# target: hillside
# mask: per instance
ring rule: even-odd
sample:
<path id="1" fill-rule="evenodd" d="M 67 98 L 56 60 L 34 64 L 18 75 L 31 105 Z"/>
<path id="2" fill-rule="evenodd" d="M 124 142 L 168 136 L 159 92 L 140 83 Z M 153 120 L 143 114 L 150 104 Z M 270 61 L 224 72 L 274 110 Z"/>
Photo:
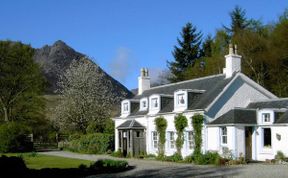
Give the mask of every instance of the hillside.
<path id="1" fill-rule="evenodd" d="M 57 88 L 58 90 L 57 82 L 62 74 L 69 66 L 73 59 L 78 60 L 86 55 L 80 53 L 76 51 L 60 40 L 57 40 L 52 46 L 46 45 L 41 48 L 35 50 L 34 60 L 40 65 L 45 78 L 47 81 L 47 89 L 45 94 L 51 95 L 52 94 L 57 94 Z M 124 86 L 108 74 L 99 66 L 95 64 L 99 70 L 103 73 L 103 80 L 107 80 L 111 81 L 113 88 L 113 92 L 117 94 L 120 98 L 124 98 L 132 96 L 132 93 Z"/>

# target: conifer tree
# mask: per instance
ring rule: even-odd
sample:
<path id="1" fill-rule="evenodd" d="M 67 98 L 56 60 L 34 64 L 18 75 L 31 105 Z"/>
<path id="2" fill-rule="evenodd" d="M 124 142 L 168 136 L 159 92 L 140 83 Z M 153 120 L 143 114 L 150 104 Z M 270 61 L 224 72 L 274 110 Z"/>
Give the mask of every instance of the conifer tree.
<path id="1" fill-rule="evenodd" d="M 200 46 L 202 37 L 202 33 L 196 30 L 198 29 L 190 23 L 187 23 L 182 29 L 181 35 L 181 39 L 177 38 L 177 41 L 179 46 L 174 45 L 174 50 L 172 53 L 175 60 L 176 61 L 168 62 L 169 71 L 170 70 L 172 75 L 169 79 L 169 81 L 174 82 L 176 82 L 184 80 L 183 73 L 189 66 L 194 66 L 194 65 L 196 61 L 200 56 Z"/>

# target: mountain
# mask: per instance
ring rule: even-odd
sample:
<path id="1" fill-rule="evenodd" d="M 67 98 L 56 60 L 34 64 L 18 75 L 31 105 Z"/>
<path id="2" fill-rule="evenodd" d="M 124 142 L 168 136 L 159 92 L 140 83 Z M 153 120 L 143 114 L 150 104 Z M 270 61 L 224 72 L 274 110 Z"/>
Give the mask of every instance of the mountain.
<path id="1" fill-rule="evenodd" d="M 86 55 L 79 53 L 62 41 L 58 39 L 52 46 L 46 45 L 41 48 L 35 50 L 34 60 L 40 65 L 45 78 L 47 81 L 47 87 L 46 94 L 57 94 L 57 88 L 58 90 L 57 81 L 59 80 L 59 76 L 61 76 L 69 66 L 72 60 L 79 60 Z M 111 81 L 113 88 L 113 92 L 117 94 L 121 98 L 131 97 L 133 94 L 124 86 L 104 71 L 101 67 L 94 63 L 99 69 L 103 74 L 103 79 Z"/>

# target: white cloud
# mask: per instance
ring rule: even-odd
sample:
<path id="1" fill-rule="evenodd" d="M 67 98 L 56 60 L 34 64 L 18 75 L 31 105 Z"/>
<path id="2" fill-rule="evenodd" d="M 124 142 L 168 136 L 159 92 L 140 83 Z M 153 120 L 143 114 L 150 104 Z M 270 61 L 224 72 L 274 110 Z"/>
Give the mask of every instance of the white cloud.
<path id="1" fill-rule="evenodd" d="M 130 49 L 129 48 L 121 47 L 117 49 L 116 54 L 116 55 L 112 60 L 109 66 L 110 66 L 111 71 L 111 75 L 122 83 L 125 83 L 131 71 L 132 72 L 134 70 L 137 63 L 136 59 L 134 58 Z"/>

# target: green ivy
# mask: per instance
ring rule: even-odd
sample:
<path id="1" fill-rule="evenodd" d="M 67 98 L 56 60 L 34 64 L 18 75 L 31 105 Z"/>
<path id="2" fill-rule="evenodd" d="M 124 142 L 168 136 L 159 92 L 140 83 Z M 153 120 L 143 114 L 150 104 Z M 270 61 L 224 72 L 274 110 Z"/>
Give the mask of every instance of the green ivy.
<path id="1" fill-rule="evenodd" d="M 204 118 L 203 115 L 198 114 L 194 114 L 196 115 L 192 116 L 192 124 L 194 131 L 194 144 L 195 142 L 194 154 L 199 154 L 201 153 L 202 137 L 202 131 Z"/>
<path id="2" fill-rule="evenodd" d="M 186 117 L 181 114 L 180 114 L 176 116 L 175 115 L 174 122 L 177 133 L 176 145 L 177 149 L 177 152 L 180 156 L 181 154 L 181 150 L 183 146 L 184 142 L 184 131 L 185 127 L 189 126 L 188 125 L 188 122 Z"/>
<path id="3" fill-rule="evenodd" d="M 159 118 L 158 116 L 155 120 L 156 129 L 159 135 L 159 143 L 158 147 L 159 155 L 157 156 L 164 156 L 165 151 L 164 148 L 166 139 L 165 138 L 166 130 L 167 126 L 167 122 L 165 118 L 161 116 Z"/>

